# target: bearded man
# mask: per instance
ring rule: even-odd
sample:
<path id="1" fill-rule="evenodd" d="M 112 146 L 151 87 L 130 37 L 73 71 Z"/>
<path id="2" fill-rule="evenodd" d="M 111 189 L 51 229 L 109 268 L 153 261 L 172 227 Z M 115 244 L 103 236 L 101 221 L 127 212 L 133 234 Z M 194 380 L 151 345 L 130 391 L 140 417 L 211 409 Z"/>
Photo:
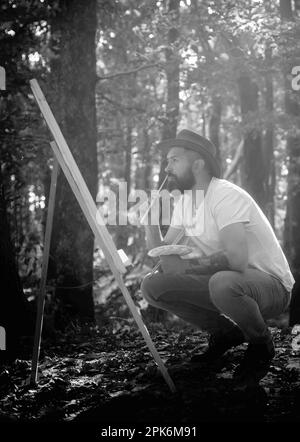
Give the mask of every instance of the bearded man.
<path id="1" fill-rule="evenodd" d="M 285 256 L 269 222 L 255 201 L 245 190 L 230 182 L 221 178 L 221 169 L 216 157 L 216 149 L 211 141 L 190 130 L 183 130 L 173 139 L 165 140 L 158 146 L 167 151 L 168 190 L 178 189 L 182 194 L 174 209 L 170 226 L 163 240 L 158 225 L 145 225 L 148 249 L 172 243 L 182 231 L 181 243 L 193 247 L 192 254 L 184 256 L 171 255 L 160 257 L 162 270 L 146 276 L 141 285 L 142 295 L 153 306 L 171 312 L 184 320 L 209 334 L 209 342 L 205 353 L 193 356 L 192 361 L 211 366 L 222 357 L 226 351 L 245 342 L 248 343 L 244 356 L 234 373 L 234 379 L 239 383 L 258 382 L 268 371 L 275 352 L 274 345 L 266 320 L 277 316 L 286 310 L 289 304 L 294 280 Z M 196 196 L 199 191 L 203 193 L 203 198 L 199 200 Z"/>

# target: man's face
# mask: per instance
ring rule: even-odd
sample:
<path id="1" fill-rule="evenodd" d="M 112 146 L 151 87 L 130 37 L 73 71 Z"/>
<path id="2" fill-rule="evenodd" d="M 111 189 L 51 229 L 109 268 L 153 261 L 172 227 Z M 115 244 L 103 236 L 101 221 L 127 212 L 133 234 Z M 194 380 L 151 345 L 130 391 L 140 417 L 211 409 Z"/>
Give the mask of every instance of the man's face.
<path id="1" fill-rule="evenodd" d="M 185 149 L 177 147 L 172 147 L 168 153 L 167 158 L 168 163 L 165 170 L 168 175 L 167 187 L 169 191 L 177 189 L 183 192 L 186 190 L 190 190 L 196 183 L 192 169 L 192 164 Z"/>

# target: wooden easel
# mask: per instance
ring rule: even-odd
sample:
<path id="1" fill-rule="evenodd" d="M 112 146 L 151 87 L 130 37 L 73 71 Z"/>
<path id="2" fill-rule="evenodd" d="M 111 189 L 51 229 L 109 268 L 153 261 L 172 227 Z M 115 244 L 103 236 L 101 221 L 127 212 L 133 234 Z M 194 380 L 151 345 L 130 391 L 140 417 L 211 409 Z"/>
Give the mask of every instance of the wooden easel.
<path id="1" fill-rule="evenodd" d="M 42 329 L 45 294 L 45 290 L 52 225 L 53 214 L 55 201 L 55 190 L 57 177 L 58 165 L 59 164 L 67 179 L 76 198 L 94 234 L 97 241 L 105 256 L 109 266 L 116 280 L 128 306 L 147 345 L 161 373 L 172 392 L 176 391 L 175 386 L 167 370 L 156 349 L 148 331 L 136 307 L 124 282 L 122 276 L 126 270 L 114 243 L 99 213 L 97 213 L 97 207 L 89 191 L 60 129 L 36 79 L 32 79 L 30 83 L 32 91 L 44 118 L 55 140 L 50 143 L 52 149 L 56 160 L 55 166 L 57 170 L 53 168 L 47 220 L 45 238 L 44 254 L 40 295 L 38 302 L 38 306 L 33 354 L 31 378 L 32 383 L 37 383 L 38 363 Z M 102 222 L 97 222 L 98 217 Z"/>
<path id="2" fill-rule="evenodd" d="M 33 353 L 32 364 L 32 368 L 30 380 L 31 384 L 36 384 L 38 379 L 38 364 L 40 349 L 43 320 L 43 316 L 46 291 L 46 284 L 49 258 L 51 237 L 52 231 L 54 209 L 55 205 L 56 189 L 59 166 L 57 159 L 55 157 L 51 177 L 51 182 L 50 187 L 48 208 L 44 242 L 44 248 L 42 266 L 42 270 L 40 288 L 40 292 L 38 300 L 36 321 Z"/>

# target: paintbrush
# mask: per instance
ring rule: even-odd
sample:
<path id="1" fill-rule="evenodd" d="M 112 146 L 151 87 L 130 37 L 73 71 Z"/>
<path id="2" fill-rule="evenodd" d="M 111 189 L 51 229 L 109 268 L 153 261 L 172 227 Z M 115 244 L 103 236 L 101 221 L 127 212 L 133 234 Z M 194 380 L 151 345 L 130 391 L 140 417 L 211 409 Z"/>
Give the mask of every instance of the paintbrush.
<path id="1" fill-rule="evenodd" d="M 150 205 L 140 220 L 141 225 L 142 224 L 152 207 L 159 196 L 159 194 L 163 187 L 168 177 L 168 174 L 163 181 L 157 192 L 157 193 L 156 197 L 154 197 Z"/>

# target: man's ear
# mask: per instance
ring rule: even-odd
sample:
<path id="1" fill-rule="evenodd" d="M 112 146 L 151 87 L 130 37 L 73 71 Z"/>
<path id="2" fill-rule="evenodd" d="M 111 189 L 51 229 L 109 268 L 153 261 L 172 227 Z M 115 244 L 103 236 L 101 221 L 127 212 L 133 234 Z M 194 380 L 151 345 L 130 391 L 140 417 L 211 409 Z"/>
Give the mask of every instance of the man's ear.
<path id="1" fill-rule="evenodd" d="M 195 160 L 194 161 L 192 164 L 192 170 L 194 174 L 197 174 L 203 170 L 205 166 L 205 161 L 201 158 L 199 158 Z"/>

